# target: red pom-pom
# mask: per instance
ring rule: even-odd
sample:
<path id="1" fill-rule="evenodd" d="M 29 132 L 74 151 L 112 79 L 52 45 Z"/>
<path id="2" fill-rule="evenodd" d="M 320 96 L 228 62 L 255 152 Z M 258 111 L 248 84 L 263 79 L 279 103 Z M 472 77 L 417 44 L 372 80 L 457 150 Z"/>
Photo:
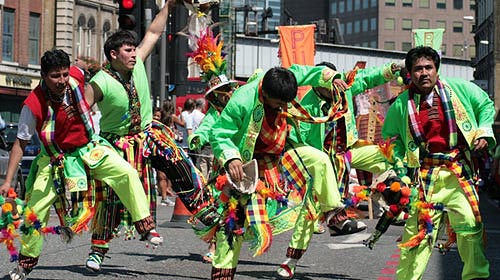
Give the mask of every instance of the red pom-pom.
<path id="1" fill-rule="evenodd" d="M 386 186 L 383 182 L 379 183 L 378 183 L 376 187 L 377 191 L 382 192 L 385 190 Z"/>
<path id="2" fill-rule="evenodd" d="M 398 206 L 394 204 L 392 206 L 391 204 L 389 208 L 390 212 L 392 212 L 394 214 L 396 214 L 400 211 Z"/>
<path id="3" fill-rule="evenodd" d="M 409 202 L 409 198 L 407 197 L 401 197 L 400 202 L 399 200 L 400 205 L 404 205 L 403 206 L 408 204 Z"/>

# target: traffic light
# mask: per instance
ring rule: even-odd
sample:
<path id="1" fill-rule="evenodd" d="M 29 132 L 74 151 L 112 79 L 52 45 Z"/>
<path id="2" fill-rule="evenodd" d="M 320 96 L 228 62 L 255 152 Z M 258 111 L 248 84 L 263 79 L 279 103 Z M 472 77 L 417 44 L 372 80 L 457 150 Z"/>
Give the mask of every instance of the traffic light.
<path id="1" fill-rule="evenodd" d="M 143 27 L 142 25 L 143 21 L 142 4 L 140 0 L 119 0 L 119 14 L 118 21 L 120 29 L 127 30 L 133 33 L 136 38 L 138 43 L 142 39 L 143 33 Z"/>

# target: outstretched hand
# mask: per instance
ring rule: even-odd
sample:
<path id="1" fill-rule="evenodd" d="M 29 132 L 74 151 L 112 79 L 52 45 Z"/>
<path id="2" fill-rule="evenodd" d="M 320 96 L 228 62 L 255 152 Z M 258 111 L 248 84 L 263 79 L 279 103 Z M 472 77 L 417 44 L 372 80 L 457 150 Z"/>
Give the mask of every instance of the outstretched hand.
<path id="1" fill-rule="evenodd" d="M 6 197 L 8 194 L 9 190 L 11 187 L 9 183 L 5 182 L 0 186 L 0 195 Z"/>
<path id="2" fill-rule="evenodd" d="M 480 138 L 474 141 L 474 151 L 482 150 L 486 150 L 488 147 L 488 143 L 485 138 Z"/>
<path id="3" fill-rule="evenodd" d="M 348 89 L 348 85 L 347 84 L 344 80 L 340 79 L 334 79 L 333 82 L 334 85 L 341 90 L 344 91 Z"/>
<path id="4" fill-rule="evenodd" d="M 227 169 L 231 178 L 234 182 L 240 182 L 244 177 L 243 165 L 240 159 L 232 159 L 227 166 Z"/>

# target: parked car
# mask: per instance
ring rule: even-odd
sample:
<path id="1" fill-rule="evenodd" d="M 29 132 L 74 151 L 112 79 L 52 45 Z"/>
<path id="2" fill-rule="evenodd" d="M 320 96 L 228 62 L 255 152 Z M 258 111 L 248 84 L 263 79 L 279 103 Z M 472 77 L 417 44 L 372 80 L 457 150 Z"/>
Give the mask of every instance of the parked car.
<path id="1" fill-rule="evenodd" d="M 33 161 L 40 151 L 40 141 L 37 135 L 35 134 L 25 148 L 22 160 L 18 169 L 17 174 L 13 180 L 12 185 L 20 198 L 24 199 L 25 189 L 25 185 L 24 183 L 28 175 Z M 18 126 L 14 122 L 6 126 L 1 132 L 0 154 L 0 183 L 5 179 L 8 162 L 8 153 L 17 137 L 17 132 Z"/>

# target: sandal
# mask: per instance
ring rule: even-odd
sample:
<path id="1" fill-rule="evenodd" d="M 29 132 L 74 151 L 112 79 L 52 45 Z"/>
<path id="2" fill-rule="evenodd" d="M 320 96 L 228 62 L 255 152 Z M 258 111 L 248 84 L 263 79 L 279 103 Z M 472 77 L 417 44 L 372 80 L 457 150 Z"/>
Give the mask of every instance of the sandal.
<path id="1" fill-rule="evenodd" d="M 279 269 L 277 270 L 278 278 L 281 279 L 292 279 L 294 276 L 295 266 L 290 266 L 287 264 L 281 264 Z"/>

